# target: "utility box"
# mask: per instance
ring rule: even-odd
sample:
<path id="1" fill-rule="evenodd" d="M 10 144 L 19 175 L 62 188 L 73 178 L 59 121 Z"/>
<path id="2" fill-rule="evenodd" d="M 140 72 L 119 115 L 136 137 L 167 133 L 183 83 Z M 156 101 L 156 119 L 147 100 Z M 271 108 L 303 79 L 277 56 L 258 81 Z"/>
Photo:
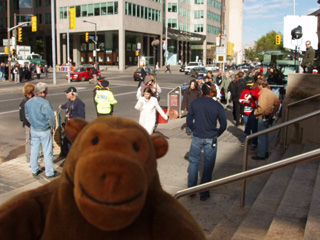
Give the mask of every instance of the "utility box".
<path id="1" fill-rule="evenodd" d="M 182 96 L 182 91 L 180 86 L 178 86 L 170 91 L 167 95 L 167 101 L 169 116 L 170 119 L 174 119 L 181 118 L 182 116 L 181 112 Z"/>

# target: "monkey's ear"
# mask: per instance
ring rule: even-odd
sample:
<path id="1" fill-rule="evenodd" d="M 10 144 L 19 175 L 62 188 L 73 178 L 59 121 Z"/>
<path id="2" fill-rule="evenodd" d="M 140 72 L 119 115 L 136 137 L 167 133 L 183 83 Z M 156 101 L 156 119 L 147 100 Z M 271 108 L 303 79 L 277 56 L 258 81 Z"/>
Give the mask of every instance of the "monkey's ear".
<path id="1" fill-rule="evenodd" d="M 73 118 L 69 120 L 65 126 L 65 134 L 68 140 L 72 143 L 73 143 L 79 133 L 88 123 L 87 121 L 81 118 Z"/>

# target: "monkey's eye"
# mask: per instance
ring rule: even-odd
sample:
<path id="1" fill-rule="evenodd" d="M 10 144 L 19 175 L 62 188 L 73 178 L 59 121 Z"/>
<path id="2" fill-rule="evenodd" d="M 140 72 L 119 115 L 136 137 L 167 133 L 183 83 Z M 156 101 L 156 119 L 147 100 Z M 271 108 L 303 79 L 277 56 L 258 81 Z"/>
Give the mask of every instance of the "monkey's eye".
<path id="1" fill-rule="evenodd" d="M 91 140 L 93 145 L 94 145 L 98 144 L 99 140 L 99 138 L 97 136 L 95 137 Z"/>
<path id="2" fill-rule="evenodd" d="M 137 152 L 139 152 L 140 149 L 138 144 L 135 142 L 133 144 L 133 149 Z"/>

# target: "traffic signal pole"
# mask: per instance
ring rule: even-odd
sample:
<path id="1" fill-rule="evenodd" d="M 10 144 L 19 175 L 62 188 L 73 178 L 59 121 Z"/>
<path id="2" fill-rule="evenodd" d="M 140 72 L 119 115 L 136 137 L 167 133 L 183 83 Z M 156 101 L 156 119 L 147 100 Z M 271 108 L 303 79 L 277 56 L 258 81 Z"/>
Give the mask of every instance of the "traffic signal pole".
<path id="1" fill-rule="evenodd" d="M 7 25 L 8 31 L 7 35 L 8 43 L 9 56 L 8 61 L 8 79 L 10 82 L 11 78 L 11 66 L 10 49 L 10 30 L 9 32 L 10 24 L 10 0 L 7 0 Z"/>

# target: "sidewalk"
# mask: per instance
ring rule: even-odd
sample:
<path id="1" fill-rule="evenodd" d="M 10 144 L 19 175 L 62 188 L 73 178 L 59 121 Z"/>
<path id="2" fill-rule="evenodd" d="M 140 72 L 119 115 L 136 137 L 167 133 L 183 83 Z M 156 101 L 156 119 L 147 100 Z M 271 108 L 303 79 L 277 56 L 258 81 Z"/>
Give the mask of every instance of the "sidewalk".
<path id="1" fill-rule="evenodd" d="M 169 141 L 169 151 L 164 157 L 158 160 L 158 169 L 162 185 L 166 191 L 172 194 L 187 187 L 186 182 L 188 162 L 184 157 L 189 150 L 191 141 L 191 137 L 186 135 L 185 129 L 181 129 L 187 119 L 182 118 L 180 119 L 170 120 L 165 124 L 159 124 L 156 131 L 164 136 Z M 24 191 L 38 187 L 47 183 L 50 181 L 44 177 L 44 173 L 42 173 L 36 178 L 32 176 L 24 154 L 15 159 L 5 162 L 0 165 L 0 204 L 1 204 L 14 196 Z M 220 161 L 234 152 L 242 149 L 238 139 L 242 137 L 242 129 L 233 127 L 233 124 L 228 121 L 228 128 L 223 135 L 219 138 L 218 159 Z M 62 171 L 62 164 L 65 159 L 60 159 L 55 155 L 54 160 L 55 169 L 60 172 Z M 40 165 L 43 166 L 43 162 L 40 161 Z M 226 114 L 231 114 L 229 110 Z"/>

